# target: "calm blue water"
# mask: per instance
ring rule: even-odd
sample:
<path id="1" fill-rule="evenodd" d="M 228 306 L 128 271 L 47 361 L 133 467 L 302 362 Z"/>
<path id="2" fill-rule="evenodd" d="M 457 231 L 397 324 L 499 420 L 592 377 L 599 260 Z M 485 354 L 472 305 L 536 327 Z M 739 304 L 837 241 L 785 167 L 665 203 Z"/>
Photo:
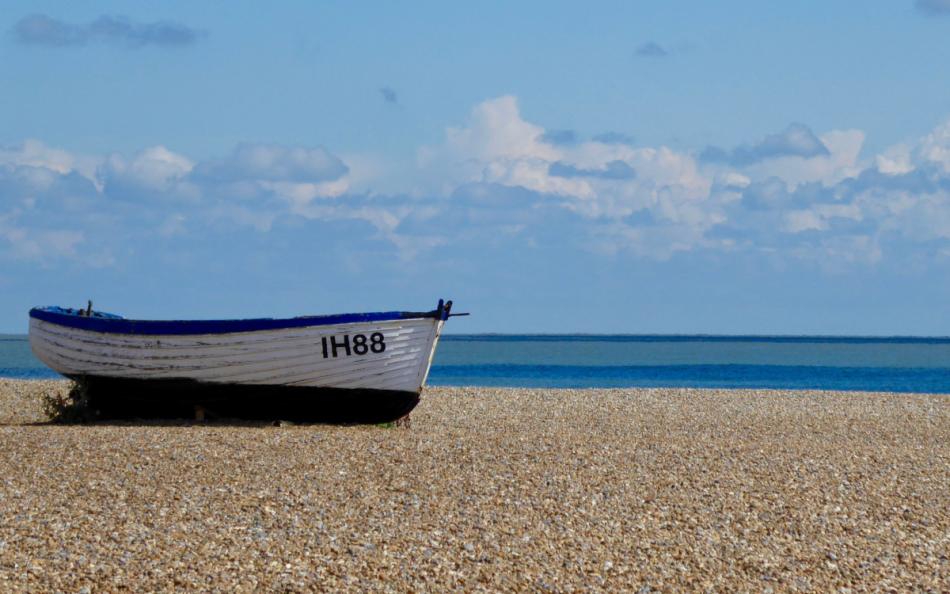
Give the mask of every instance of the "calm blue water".
<path id="1" fill-rule="evenodd" d="M 862 390 L 950 393 L 950 338 L 895 338 L 724 336 L 452 335 L 442 337 L 429 379 L 430 385 L 461 385 L 531 387 L 735 387 L 752 388 Z M 25 336 L 0 335 L 0 377 L 35 378 L 59 377 L 32 356 Z"/>

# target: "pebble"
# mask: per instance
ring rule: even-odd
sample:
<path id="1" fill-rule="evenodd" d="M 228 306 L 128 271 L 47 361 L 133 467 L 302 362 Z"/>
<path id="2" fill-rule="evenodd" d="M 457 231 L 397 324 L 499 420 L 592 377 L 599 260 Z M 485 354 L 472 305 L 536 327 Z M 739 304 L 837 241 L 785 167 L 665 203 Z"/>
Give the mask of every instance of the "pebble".
<path id="1" fill-rule="evenodd" d="M 397 427 L 154 421 L 51 425 L 43 418 L 42 392 L 68 390 L 67 382 L 0 380 L 0 591 L 344 591 L 506 591 L 519 590 L 664 592 L 687 591 L 947 591 L 950 587 L 947 536 L 950 532 L 950 395 L 673 389 L 559 390 L 427 388 L 410 424 Z"/>

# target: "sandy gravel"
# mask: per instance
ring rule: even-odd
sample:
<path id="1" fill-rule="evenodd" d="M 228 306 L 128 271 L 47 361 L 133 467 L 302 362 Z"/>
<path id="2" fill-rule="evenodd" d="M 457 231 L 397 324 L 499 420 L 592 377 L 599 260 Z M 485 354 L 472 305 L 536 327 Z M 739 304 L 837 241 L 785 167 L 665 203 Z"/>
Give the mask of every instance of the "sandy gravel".
<path id="1" fill-rule="evenodd" d="M 41 391 L 65 389 L 61 382 L 0 381 L 0 591 L 377 591 L 516 590 L 585 591 L 949 591 L 950 583 L 950 396 L 703 390 L 537 390 L 429 389 L 407 428 L 198 424 L 42 425 Z"/>

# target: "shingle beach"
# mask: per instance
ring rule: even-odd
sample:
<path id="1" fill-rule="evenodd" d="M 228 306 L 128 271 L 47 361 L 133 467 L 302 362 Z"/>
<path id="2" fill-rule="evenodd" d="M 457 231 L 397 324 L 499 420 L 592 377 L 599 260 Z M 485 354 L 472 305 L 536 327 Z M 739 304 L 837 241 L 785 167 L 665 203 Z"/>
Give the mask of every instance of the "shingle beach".
<path id="1" fill-rule="evenodd" d="M 736 591 L 773 592 L 950 591 L 950 395 L 664 389 L 560 390 L 428 388 L 408 427 L 187 423 L 45 424 L 41 392 L 68 388 L 65 382 L 0 380 L 0 591 L 40 592 L 191 591 Z"/>

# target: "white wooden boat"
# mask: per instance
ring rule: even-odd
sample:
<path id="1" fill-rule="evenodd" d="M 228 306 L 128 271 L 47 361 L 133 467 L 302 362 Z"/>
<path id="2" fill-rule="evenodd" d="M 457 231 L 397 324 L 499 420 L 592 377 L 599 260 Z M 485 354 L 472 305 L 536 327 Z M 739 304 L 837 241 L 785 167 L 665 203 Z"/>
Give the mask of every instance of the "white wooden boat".
<path id="1" fill-rule="evenodd" d="M 307 418 L 342 421 L 381 421 L 403 417 L 418 403 L 444 323 L 451 315 L 452 302 L 439 301 L 437 309 L 425 312 L 398 311 L 271 319 L 169 321 L 133 320 L 91 309 L 35 308 L 30 311 L 30 344 L 35 355 L 52 369 L 80 383 L 93 407 L 111 416 L 192 415 L 196 406 L 218 415 L 263 418 Z"/>

